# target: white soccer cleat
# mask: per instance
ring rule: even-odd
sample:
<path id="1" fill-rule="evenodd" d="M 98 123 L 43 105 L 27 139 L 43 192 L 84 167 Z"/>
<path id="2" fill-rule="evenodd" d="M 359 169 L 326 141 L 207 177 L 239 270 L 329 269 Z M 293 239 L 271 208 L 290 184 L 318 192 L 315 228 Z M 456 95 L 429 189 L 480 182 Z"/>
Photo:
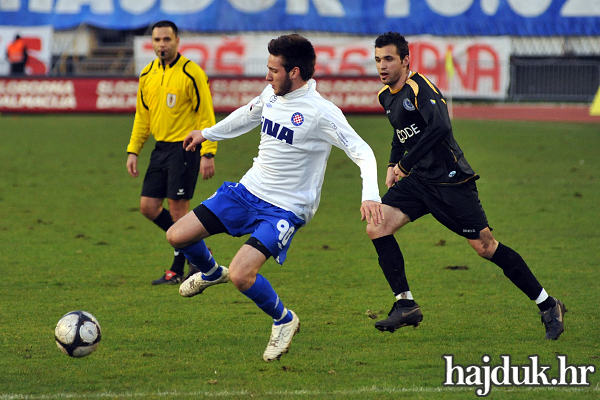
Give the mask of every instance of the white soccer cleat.
<path id="1" fill-rule="evenodd" d="M 263 355 L 263 359 L 268 362 L 275 360 L 279 360 L 282 355 L 288 352 L 293 336 L 300 330 L 300 321 L 296 314 L 292 310 L 287 310 L 292 314 L 293 320 L 285 324 L 272 326 L 272 331 L 269 343 Z"/>
<path id="2" fill-rule="evenodd" d="M 181 296 L 186 297 L 192 297 L 196 295 L 200 294 L 208 287 L 222 283 L 225 283 L 229 281 L 229 275 L 228 268 L 222 266 L 222 275 L 217 279 L 213 281 L 204 280 L 202 277 L 203 273 L 197 273 L 193 275 L 186 280 L 180 285 L 179 292 Z"/>

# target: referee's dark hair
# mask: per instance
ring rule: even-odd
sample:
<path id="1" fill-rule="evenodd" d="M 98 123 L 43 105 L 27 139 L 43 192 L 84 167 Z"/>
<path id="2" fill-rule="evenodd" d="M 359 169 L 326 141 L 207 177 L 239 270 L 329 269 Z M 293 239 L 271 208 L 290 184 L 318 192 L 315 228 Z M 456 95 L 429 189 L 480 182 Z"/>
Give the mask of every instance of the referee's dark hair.
<path id="1" fill-rule="evenodd" d="M 409 55 L 409 48 L 408 43 L 405 37 L 396 32 L 391 32 L 391 31 L 378 36 L 375 42 L 375 48 L 382 48 L 389 45 L 395 45 L 397 50 L 397 54 L 399 55 L 401 60 L 402 60 Z"/>
<path id="2" fill-rule="evenodd" d="M 178 36 L 178 28 L 174 22 L 167 20 L 162 20 L 157 22 L 152 26 L 151 33 L 155 28 L 166 27 L 171 27 L 177 38 Z"/>
<path id="3" fill-rule="evenodd" d="M 308 81 L 313 75 L 315 70 L 316 54 L 313 45 L 305 38 L 297 34 L 283 35 L 270 41 L 268 45 L 268 50 L 271 55 L 276 56 L 281 56 L 283 59 L 283 65 L 286 72 L 290 72 L 293 68 L 298 67 L 300 71 L 300 76 L 303 81 Z"/>

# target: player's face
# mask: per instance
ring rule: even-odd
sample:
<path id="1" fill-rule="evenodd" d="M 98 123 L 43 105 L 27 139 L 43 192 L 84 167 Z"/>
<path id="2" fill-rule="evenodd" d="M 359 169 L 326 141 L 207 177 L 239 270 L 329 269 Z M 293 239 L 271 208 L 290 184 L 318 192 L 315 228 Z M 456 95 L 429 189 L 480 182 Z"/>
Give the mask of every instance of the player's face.
<path id="1" fill-rule="evenodd" d="M 266 80 L 272 85 L 274 92 L 277 96 L 282 96 L 292 91 L 293 82 L 290 77 L 290 75 L 293 71 L 293 70 L 287 73 L 283 65 L 281 56 L 276 56 L 270 55 L 268 59 L 268 63 L 267 65 L 268 71 L 266 76 Z"/>
<path id="2" fill-rule="evenodd" d="M 176 57 L 178 49 L 179 39 L 175 34 L 171 27 L 156 27 L 152 32 L 152 42 L 154 50 L 157 56 L 167 64 L 173 61 Z"/>
<path id="3" fill-rule="evenodd" d="M 404 59 L 401 59 L 398 53 L 395 45 L 388 45 L 380 48 L 375 48 L 375 60 L 379 75 L 382 82 L 393 90 L 400 89 L 405 83 L 408 72 L 408 68 L 410 61 L 410 56 L 407 55 Z"/>

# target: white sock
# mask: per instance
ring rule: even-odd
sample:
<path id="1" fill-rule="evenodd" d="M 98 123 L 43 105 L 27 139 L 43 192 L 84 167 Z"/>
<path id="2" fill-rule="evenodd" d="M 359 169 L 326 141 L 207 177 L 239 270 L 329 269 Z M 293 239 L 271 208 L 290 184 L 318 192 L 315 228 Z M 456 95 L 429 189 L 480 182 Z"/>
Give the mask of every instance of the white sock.
<path id="1" fill-rule="evenodd" d="M 408 300 L 414 300 L 411 291 L 405 291 L 407 292 L 403 292 L 396 296 L 396 299 L 399 300 L 405 299 Z"/>
<path id="2" fill-rule="evenodd" d="M 205 276 L 210 276 L 217 272 L 219 269 L 220 267 L 216 262 L 214 266 L 211 270 L 207 271 L 209 272 L 204 273 Z"/>
<path id="3" fill-rule="evenodd" d="M 274 322 L 278 322 L 282 320 L 287 316 L 288 312 L 287 308 L 284 307 L 283 311 L 280 318 L 278 319 L 274 319 Z M 278 300 L 279 302 L 279 297 Z"/>
<path id="4" fill-rule="evenodd" d="M 535 300 L 536 304 L 540 304 L 546 300 L 549 296 L 545 290 L 546 289 L 542 289 L 542 290 L 539 295 L 537 299 Z"/>

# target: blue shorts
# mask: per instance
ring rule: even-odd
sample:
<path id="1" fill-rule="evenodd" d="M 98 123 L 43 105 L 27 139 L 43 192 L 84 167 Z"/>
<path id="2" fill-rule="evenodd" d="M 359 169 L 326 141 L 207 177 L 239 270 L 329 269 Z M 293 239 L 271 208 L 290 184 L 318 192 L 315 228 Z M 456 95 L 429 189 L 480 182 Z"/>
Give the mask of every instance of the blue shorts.
<path id="1" fill-rule="evenodd" d="M 271 204 L 257 197 L 251 193 L 240 183 L 226 182 L 208 199 L 201 203 L 206 207 L 218 218 L 231 236 L 239 237 L 248 234 L 259 241 L 267 248 L 278 264 L 283 264 L 286 258 L 286 253 L 297 230 L 306 223 L 293 213 Z"/>

